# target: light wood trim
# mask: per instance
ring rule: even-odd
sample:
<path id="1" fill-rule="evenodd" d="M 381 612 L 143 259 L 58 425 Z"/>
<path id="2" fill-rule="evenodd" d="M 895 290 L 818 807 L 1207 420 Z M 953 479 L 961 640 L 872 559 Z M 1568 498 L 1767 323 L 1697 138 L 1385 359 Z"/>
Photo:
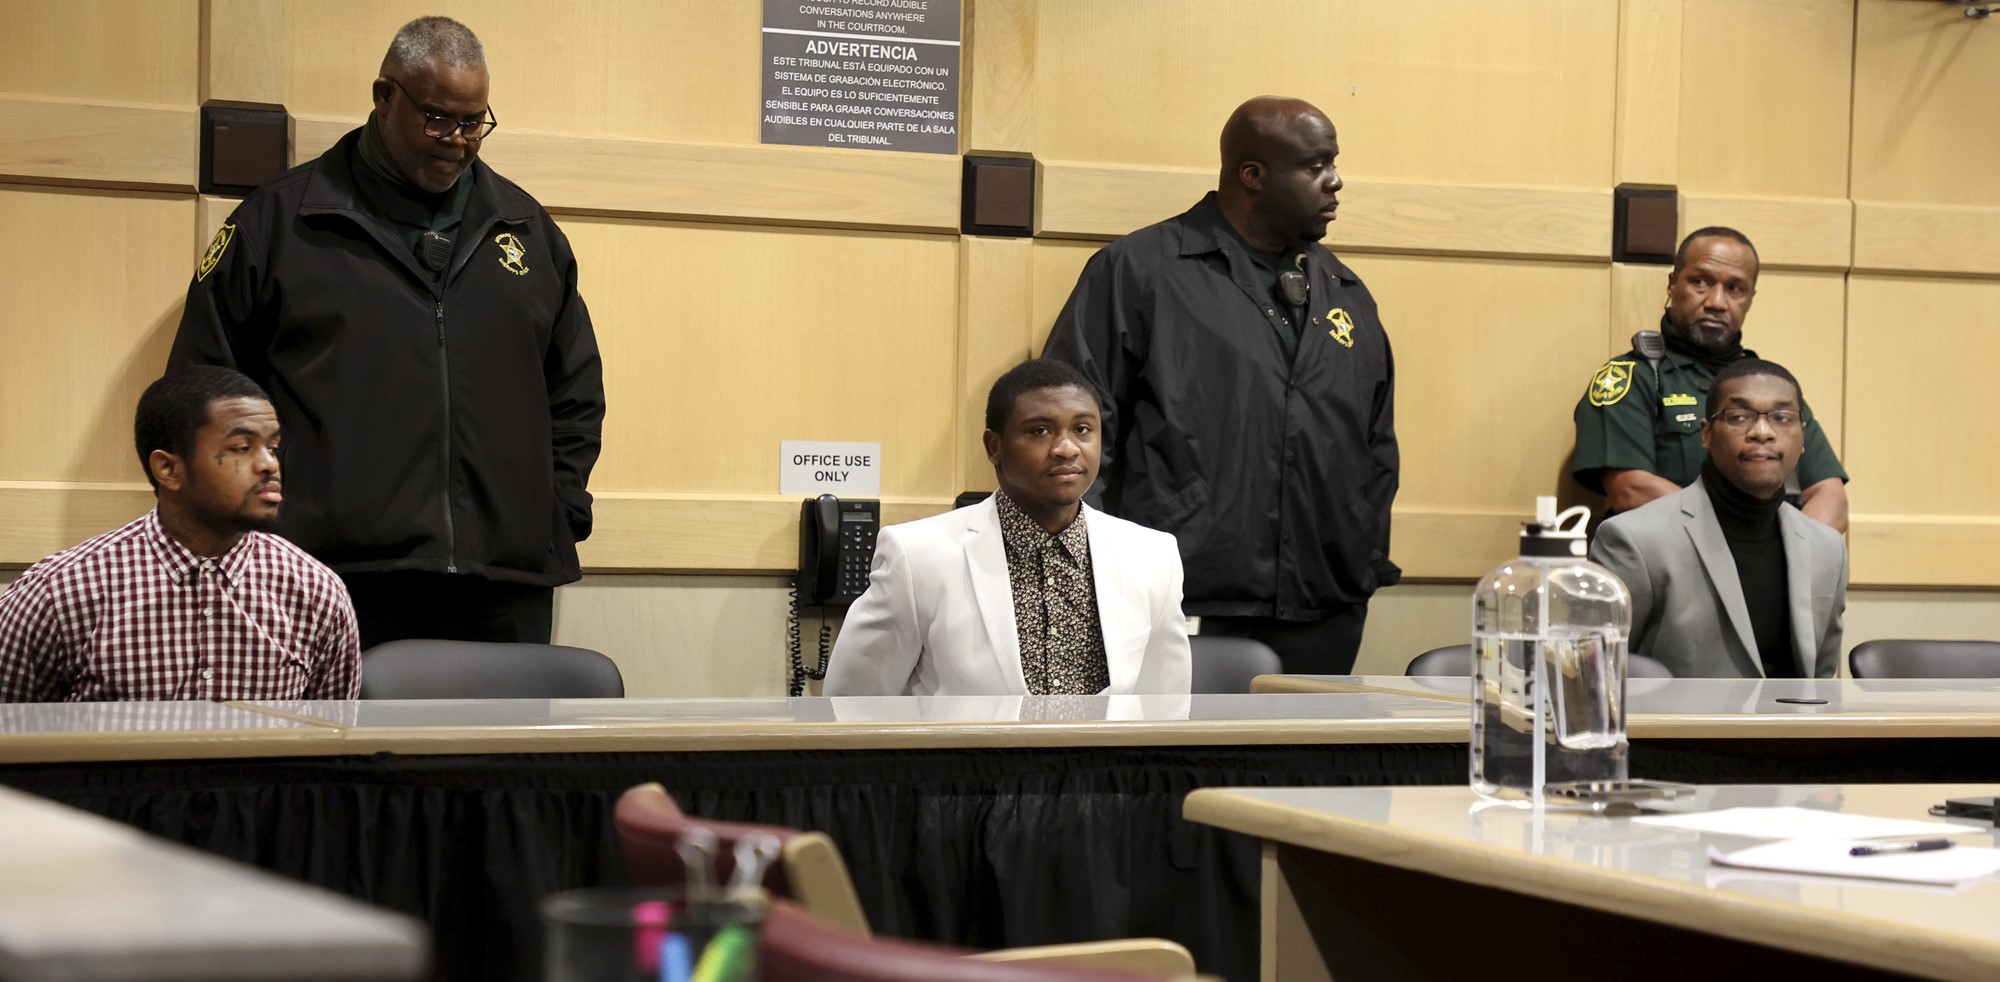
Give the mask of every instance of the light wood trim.
<path id="1" fill-rule="evenodd" d="M 2000 738 L 2000 706 L 1992 713 L 1932 712 L 1837 713 L 1820 716 L 1797 715 L 1701 714 L 1633 714 L 1627 717 L 1627 733 L 1631 739 L 1691 740 L 1818 739 Z"/>
<path id="2" fill-rule="evenodd" d="M 1336 251 L 1348 247 L 1366 250 L 1604 260 L 1609 257 L 1611 192 L 1607 189 L 1478 187 L 1396 183 L 1355 179 L 1342 194 L 1341 217 L 1330 229 L 1327 244 Z M 1049 237 L 1111 239 L 1182 212 L 1215 187 L 1216 173 L 1203 169 L 1131 166 L 1044 160 L 1039 234 Z"/>
<path id="3" fill-rule="evenodd" d="M 796 567 L 798 499 L 776 495 L 715 495 L 660 492 L 595 492 L 593 535 L 578 548 L 587 572 L 668 572 L 789 573 Z M 0 482 L 0 511 L 12 520 L 0 524 L 0 564 L 27 564 L 131 520 L 153 506 L 152 494 L 144 485 Z M 1519 516 L 1507 513 L 1396 512 L 1394 520 L 1393 556 L 1412 577 L 1475 578 L 1517 552 Z M 950 510 L 949 498 L 883 498 L 883 524 L 912 521 Z M 991 487 L 989 467 L 982 482 L 967 486 Z M 968 451 L 967 480 L 975 476 Z"/>
<path id="4" fill-rule="evenodd" d="M 595 494 L 593 535 L 578 547 L 586 571 L 667 572 L 791 573 L 798 561 L 798 518 L 801 499 L 774 495 L 705 495 L 633 492 Z M 949 510 L 950 500 L 884 498 L 881 518 L 885 525 L 916 520 Z"/>
<path id="5" fill-rule="evenodd" d="M 1007 723 L 803 723 L 797 722 L 633 724 L 579 726 L 399 727 L 347 727 L 338 753 L 462 754 L 487 753 L 704 752 L 766 750 L 838 750 L 1202 746 L 1306 744 L 1458 743 L 1467 740 L 1467 723 L 1454 711 L 1449 719 L 1281 720 L 1224 720 L 1167 722 Z M 4 759 L 6 743 L 0 739 L 0 759 Z"/>
<path id="6" fill-rule="evenodd" d="M 1965 586 L 2000 587 L 2000 517 L 1972 515 L 1913 515 L 1853 514 L 1848 534 L 1850 553 L 1850 588 L 1881 586 Z"/>
<path id="7" fill-rule="evenodd" d="M 123 526 L 154 507 L 154 494 L 146 484 L 84 484 L 0 481 L 0 514 L 7 518 L 0 522 L 0 564 L 27 565 L 104 532 Z"/>
<path id="8" fill-rule="evenodd" d="M 757 573 L 790 573 L 796 566 L 798 499 L 773 495 L 714 496 L 662 493 L 597 493 L 595 507 L 595 534 L 579 548 L 589 571 L 649 571 Z M 131 521 L 154 506 L 152 491 L 144 485 L 37 482 L 0 482 L 0 550 L 0 565 L 25 565 Z M 890 498 L 883 501 L 884 523 L 893 524 L 939 514 L 951 507 L 948 500 Z"/>
<path id="9" fill-rule="evenodd" d="M 995 487 L 994 471 L 984 452 L 985 401 L 995 379 L 1028 357 L 1039 340 L 1033 332 L 1033 244 L 1031 239 L 965 236 L 960 240 L 958 309 L 959 377 L 959 409 L 954 441 L 961 449 L 958 491 L 985 490 Z"/>
<path id="10" fill-rule="evenodd" d="M 1036 103 L 1034 83 L 1037 41 L 1037 0 L 970 0 L 964 7 L 965 40 L 961 65 L 961 144 L 963 151 L 977 153 L 1032 153 Z"/>
<path id="11" fill-rule="evenodd" d="M 281 0 L 201 0 L 200 15 L 201 36 L 199 90 L 201 103 L 267 108 L 282 108 L 285 102 L 285 8 Z"/>
<path id="12" fill-rule="evenodd" d="M 1185 819 L 1302 848 L 1340 855 L 1402 869 L 1754 943 L 1924 977 L 1971 980 L 1991 979 L 2000 971 L 2000 947 L 1918 927 L 1818 911 L 1751 893 L 1741 893 L 1546 858 L 1506 847 L 1439 836 L 1401 826 L 1358 820 L 1305 808 L 1252 799 L 1226 789 L 1196 789 L 1184 800 Z"/>
<path id="13" fill-rule="evenodd" d="M 1931 204 L 1857 200 L 1853 202 L 1854 218 L 1853 266 L 1856 270 L 2000 276 L 2000 207 L 1982 207 L 1958 204 Z"/>
<path id="14" fill-rule="evenodd" d="M 195 186 L 198 149 L 198 110 L 191 108 L 48 98 L 24 98 L 0 95 L 0 131 L 8 135 L 0 144 L 0 180 L 123 188 L 192 190 Z"/>
<path id="15" fill-rule="evenodd" d="M 1658 330 L 1666 295 L 1666 283 L 1672 268 L 1667 265 L 1615 263 L 1610 266 L 1610 306 L 1605 357 L 1615 357 L 1632 349 L 1631 335 L 1638 330 Z M 1574 432 L 1566 435 L 1573 444 Z M 1601 507 L 1594 507 L 1594 513 L 1601 513 Z"/>
<path id="16" fill-rule="evenodd" d="M 1762 196 L 1734 196 L 1683 192 L 1679 197 L 1679 232 L 1682 236 L 1698 228 L 1717 224 L 1741 230 L 1755 243 L 1763 269 L 1780 268 L 1819 270 L 1845 270 L 1852 263 L 1853 205 L 1847 199 Z"/>
<path id="17" fill-rule="evenodd" d="M 781 853 L 787 880 L 796 901 L 810 913 L 860 937 L 870 937 L 872 933 L 845 862 L 832 840 L 824 832 L 808 831 L 789 839 L 783 844 Z"/>
<path id="18" fill-rule="evenodd" d="M 1391 557 L 1403 570 L 1406 577 L 1477 580 L 1500 563 L 1519 556 L 1519 533 L 1524 516 L 1514 511 L 1408 511 L 1397 509 L 1392 514 Z"/>
<path id="19" fill-rule="evenodd" d="M 1265 841 L 1260 852 L 1260 982 L 1333 982 L 1332 974 L 1312 934 L 1311 919 L 1292 887 L 1277 842 Z"/>
<path id="20" fill-rule="evenodd" d="M 958 233 L 960 164 L 956 156 L 780 146 L 750 146 L 619 139 L 545 131 L 499 129 L 480 154 L 503 175 L 523 187 L 551 212 L 673 219 Z M 302 115 L 295 119 L 293 162 L 317 157 L 360 122 L 356 119 Z"/>
<path id="21" fill-rule="evenodd" d="M 241 203 L 241 199 L 208 195 L 202 195 L 197 198 L 195 235 L 191 262 L 204 255 L 216 232 Z"/>
<path id="22" fill-rule="evenodd" d="M 0 764 L 71 763 L 102 761 L 254 758 L 301 756 L 333 756 L 348 752 L 337 729 L 329 728 L 322 722 L 318 729 L 260 729 L 226 730 L 73 732 L 0 735 Z"/>
<path id="23" fill-rule="evenodd" d="M 1410 687 L 1371 684 L 1354 677 L 1357 681 L 1342 681 L 1336 678 L 1277 674 L 1257 676 L 1252 681 L 1250 691 L 1255 694 L 1302 693 L 1371 693 L 1437 700 L 1463 706 L 1469 703 L 1469 697 L 1461 694 Z"/>
<path id="24" fill-rule="evenodd" d="M 1671 186 L 1677 183 L 1682 49 L 1681 40 L 1682 0 L 1620 0 L 1618 33 L 1617 98 L 1614 137 L 1614 183 Z"/>
<path id="25" fill-rule="evenodd" d="M 1044 966 L 1059 966 L 1096 971 L 1133 973 L 1151 978 L 1178 979 L 1195 975 L 1195 965 L 1191 954 L 1184 946 L 1169 940 L 1157 938 L 1135 938 L 1103 941 L 1017 947 L 973 954 L 970 958 L 995 962 L 1018 962 Z"/>

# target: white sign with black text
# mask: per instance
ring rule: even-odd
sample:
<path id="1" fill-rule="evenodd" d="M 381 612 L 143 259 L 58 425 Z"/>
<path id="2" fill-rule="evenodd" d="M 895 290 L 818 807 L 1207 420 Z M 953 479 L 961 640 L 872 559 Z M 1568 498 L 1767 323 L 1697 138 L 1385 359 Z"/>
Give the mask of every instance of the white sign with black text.
<path id="1" fill-rule="evenodd" d="M 880 443 L 801 441 L 781 441 L 781 495 L 803 497 L 833 494 L 842 497 L 877 498 L 880 494 Z"/>

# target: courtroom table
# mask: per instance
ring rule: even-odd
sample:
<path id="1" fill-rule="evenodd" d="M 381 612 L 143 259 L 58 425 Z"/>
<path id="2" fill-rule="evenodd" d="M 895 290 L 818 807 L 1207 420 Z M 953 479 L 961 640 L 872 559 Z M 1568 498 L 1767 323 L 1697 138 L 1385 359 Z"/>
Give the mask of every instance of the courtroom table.
<path id="1" fill-rule="evenodd" d="M 1261 978 L 1300 982 L 1332 978 L 1381 980 L 1565 977 L 1682 982 L 1691 977 L 1836 980 L 1910 978 L 1989 980 L 2000 976 L 2000 880 L 1947 888 L 1728 869 L 1707 860 L 1708 847 L 1729 851 L 1758 843 L 1747 838 L 1636 825 L 1630 819 L 1481 802 L 1467 787 L 1202 789 L 1189 794 L 1185 817 L 1263 840 Z M 1789 805 L 1884 817 L 1926 818 L 1926 807 L 1949 798 L 1993 793 L 1994 788 L 1951 784 L 1703 787 L 1694 799 L 1660 806 L 1663 810 Z M 1953 836 L 1960 844 L 1992 846 L 1992 826 L 1975 823 L 1985 833 Z"/>
<path id="2" fill-rule="evenodd" d="M 1364 693 L 1276 696 L 457 701 L 234 704 L 220 708 L 267 717 L 275 743 L 254 747 L 220 726 L 205 732 L 193 721 L 146 717 L 161 728 L 100 726 L 84 708 L 69 722 L 89 746 L 71 750 L 42 732 L 12 734 L 54 707 L 0 706 L 0 781 L 205 849 L 417 915 L 431 923 L 441 978 L 532 978 L 540 947 L 534 900 L 559 888 L 619 882 L 624 875 L 609 817 L 617 795 L 632 784 L 661 780 L 693 815 L 826 830 L 843 850 L 872 924 L 880 933 L 990 948 L 1150 934 L 1186 943 L 1203 971 L 1238 980 L 1255 971 L 1255 843 L 1179 820 L 1185 793 L 1202 786 L 1448 783 L 1464 780 L 1464 708 L 1432 699 Z M 156 760 L 161 742 L 173 745 L 177 759 Z"/>
<path id="3" fill-rule="evenodd" d="M 2000 781 L 2000 679 L 1682 679 L 1636 678 L 1627 681 L 1627 720 L 1633 776 L 1695 783 Z M 1421 698 L 1459 706 L 1469 716 L 1469 679 L 1462 677 L 1344 676 L 1260 676 L 1252 687 L 1271 694 L 1346 693 Z"/>
<path id="4" fill-rule="evenodd" d="M 425 929 L 416 921 L 144 835 L 135 829 L 0 787 L 0 936 L 0 978 L 21 982 L 44 979 L 71 982 L 178 982 L 182 980 L 396 980 L 422 978 L 427 958 Z"/>

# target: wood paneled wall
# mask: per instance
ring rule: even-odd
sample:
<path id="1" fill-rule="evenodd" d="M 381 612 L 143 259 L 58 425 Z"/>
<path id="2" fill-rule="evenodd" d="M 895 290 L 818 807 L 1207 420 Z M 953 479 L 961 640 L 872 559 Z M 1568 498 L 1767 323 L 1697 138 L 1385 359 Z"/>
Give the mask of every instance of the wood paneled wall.
<path id="1" fill-rule="evenodd" d="M 757 145 L 759 6 L 754 0 L 405 2 L 0 0 L 0 276 L 0 510 L 0 564 L 29 563 L 147 506 L 128 438 L 131 401 L 162 364 L 194 257 L 234 203 L 194 193 L 199 103 L 283 106 L 295 116 L 295 153 L 310 158 L 361 119 L 386 40 L 410 16 L 443 11 L 479 30 L 490 54 L 498 129 L 484 156 L 555 211 L 574 241 L 606 360 L 611 409 L 595 490 L 602 510 L 583 561 L 596 572 L 775 573 L 792 565 L 796 504 L 776 494 L 779 439 L 879 440 L 890 520 L 937 512 L 959 491 L 992 486 L 977 437 L 986 385 L 1037 347 L 1086 258 L 1104 241 L 1182 210 L 1214 184 L 1219 124 L 1242 98 L 1272 91 L 1315 100 L 1339 126 L 1348 193 L 1329 240 L 1376 292 L 1397 350 L 1404 469 L 1394 550 L 1413 578 L 1469 578 L 1500 560 L 1534 495 L 1557 490 L 1570 446 L 1569 410 L 1595 365 L 1658 317 L 1666 269 L 1610 262 L 1612 188 L 1622 182 L 1678 186 L 1683 226 L 1736 224 L 1758 241 L 1766 266 L 1747 341 L 1797 371 L 1852 471 L 1854 581 L 1895 586 L 2000 587 L 2000 467 L 1978 377 L 2000 351 L 2000 105 L 1982 95 L 2000 67 L 2000 23 L 1969 22 L 1948 5 L 1914 0 L 1442 0 L 1412 5 L 1348 0 L 1275 8 L 1242 0 L 966 0 L 963 150 L 1035 155 L 1041 166 L 1036 238 L 1013 240 L 958 235 L 959 161 L 935 156 Z"/>

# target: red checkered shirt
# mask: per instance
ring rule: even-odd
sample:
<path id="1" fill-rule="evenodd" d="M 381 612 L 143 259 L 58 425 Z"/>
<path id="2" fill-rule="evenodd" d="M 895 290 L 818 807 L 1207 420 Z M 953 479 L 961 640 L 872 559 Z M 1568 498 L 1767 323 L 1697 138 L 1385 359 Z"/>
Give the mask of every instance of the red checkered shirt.
<path id="1" fill-rule="evenodd" d="M 344 585 L 331 570 L 280 536 L 249 531 L 221 558 L 201 558 L 165 534 L 154 511 L 139 519 L 37 563 L 0 595 L 0 701 L 214 700 L 353 699 L 359 694 L 360 660 L 357 622 Z"/>

